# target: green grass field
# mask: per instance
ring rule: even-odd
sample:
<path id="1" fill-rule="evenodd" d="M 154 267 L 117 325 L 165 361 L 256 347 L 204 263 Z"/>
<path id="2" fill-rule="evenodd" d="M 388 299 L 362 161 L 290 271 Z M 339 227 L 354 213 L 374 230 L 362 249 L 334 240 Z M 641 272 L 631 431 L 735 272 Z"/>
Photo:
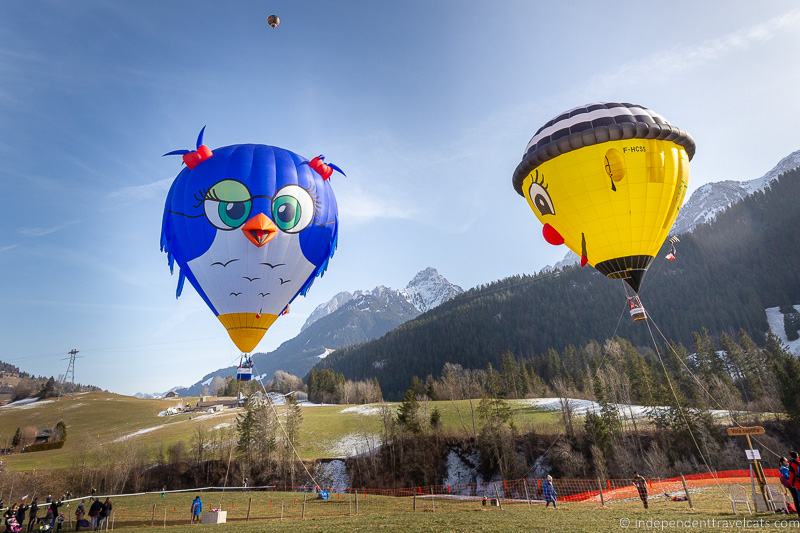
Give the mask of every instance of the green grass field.
<path id="1" fill-rule="evenodd" d="M 197 427 L 201 426 L 212 431 L 233 427 L 238 410 L 226 410 L 215 414 L 198 413 L 159 417 L 158 413 L 168 407 L 186 402 L 194 403 L 196 399 L 149 400 L 99 392 L 71 395 L 26 406 L 0 408 L 0 447 L 10 442 L 17 427 L 31 426 L 48 427 L 63 419 L 67 427 L 67 440 L 63 449 L 7 456 L 3 459 L 8 468 L 16 470 L 69 467 L 76 455 L 92 445 L 108 444 L 125 438 L 154 451 L 162 445 L 166 447 L 178 441 L 190 442 Z M 380 435 L 381 427 L 378 404 L 366 406 L 309 406 L 303 408 L 300 454 L 306 459 L 325 457 L 339 457 L 351 454 L 354 449 L 364 450 L 367 445 L 367 437 Z M 472 429 L 472 419 L 470 401 L 455 401 L 423 402 L 422 413 L 425 417 L 435 407 L 441 411 L 443 430 Z M 539 411 L 520 402 L 513 402 L 515 423 L 522 429 L 534 427 L 541 432 L 557 432 L 559 413 Z M 477 408 L 477 401 L 473 401 L 473 408 Z M 397 404 L 386 404 L 395 409 Z"/>
<path id="2" fill-rule="evenodd" d="M 713 490 L 697 495 L 702 511 L 692 511 L 683 503 L 655 502 L 647 512 L 637 501 L 620 501 L 603 508 L 594 503 L 561 503 L 558 510 L 545 509 L 542 504 L 504 503 L 502 508 L 481 506 L 479 501 L 458 501 L 443 499 L 417 498 L 415 512 L 413 498 L 359 495 L 357 515 L 354 495 L 336 494 L 330 502 L 317 501 L 309 493 L 304 507 L 302 493 L 261 492 L 241 493 L 203 493 L 204 511 L 218 506 L 228 511 L 228 524 L 215 527 L 225 531 L 249 532 L 272 531 L 310 532 L 339 531 L 533 531 L 594 532 L 630 529 L 650 529 L 706 531 L 731 530 L 772 531 L 798 528 L 798 524 L 779 515 L 733 515 L 723 496 Z M 189 525 L 189 509 L 194 493 L 167 494 L 163 500 L 158 494 L 114 499 L 114 530 L 137 531 L 165 528 L 176 533 L 202 530 L 210 526 Z M 74 504 L 66 512 L 74 510 Z M 249 506 L 250 514 L 246 521 Z"/>

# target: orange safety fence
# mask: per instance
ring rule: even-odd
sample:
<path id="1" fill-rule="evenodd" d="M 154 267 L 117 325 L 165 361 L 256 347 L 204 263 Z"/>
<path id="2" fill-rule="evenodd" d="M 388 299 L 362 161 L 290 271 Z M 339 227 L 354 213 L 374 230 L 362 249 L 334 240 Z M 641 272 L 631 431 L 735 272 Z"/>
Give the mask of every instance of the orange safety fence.
<path id="1" fill-rule="evenodd" d="M 500 498 L 506 500 L 544 500 L 544 480 L 540 478 L 527 478 L 525 479 L 489 481 L 490 482 L 434 485 L 421 485 L 416 487 L 394 488 L 347 488 L 347 492 L 356 491 L 363 495 L 374 495 L 404 497 L 433 497 L 447 496 Z M 600 494 L 602 490 L 604 500 L 609 501 L 639 497 L 632 479 L 587 479 L 557 478 L 553 481 L 559 501 L 575 502 L 590 501 L 600 502 Z M 733 470 L 688 474 L 684 476 L 689 489 L 701 488 L 710 486 L 749 483 L 750 479 L 749 469 Z M 648 491 L 652 494 L 684 490 L 680 476 L 665 478 L 651 478 L 647 479 Z M 777 469 L 763 469 L 767 478 L 774 478 L 775 483 L 780 474 Z"/>

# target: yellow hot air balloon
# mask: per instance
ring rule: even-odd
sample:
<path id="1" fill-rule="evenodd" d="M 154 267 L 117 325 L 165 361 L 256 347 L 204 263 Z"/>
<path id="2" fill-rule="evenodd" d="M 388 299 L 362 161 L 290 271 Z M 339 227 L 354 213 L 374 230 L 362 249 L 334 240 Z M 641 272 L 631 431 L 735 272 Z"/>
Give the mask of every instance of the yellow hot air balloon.
<path id="1" fill-rule="evenodd" d="M 580 257 L 582 265 L 589 264 L 608 277 L 626 281 L 637 293 L 647 269 L 669 233 L 684 199 L 689 177 L 689 162 L 695 151 L 695 143 L 688 133 L 672 125 L 659 115 L 643 106 L 626 103 L 596 103 L 572 109 L 549 121 L 538 130 L 526 147 L 526 151 L 513 176 L 514 187 L 527 201 L 536 216 L 543 224 L 543 237 L 551 244 L 565 244 Z"/>

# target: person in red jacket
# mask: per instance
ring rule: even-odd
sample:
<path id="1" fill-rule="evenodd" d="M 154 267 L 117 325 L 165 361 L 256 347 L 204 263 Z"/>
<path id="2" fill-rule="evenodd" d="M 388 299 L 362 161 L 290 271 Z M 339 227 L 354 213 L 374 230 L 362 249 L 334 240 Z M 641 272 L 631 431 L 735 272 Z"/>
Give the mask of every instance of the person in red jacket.
<path id="1" fill-rule="evenodd" d="M 789 463 L 789 487 L 793 497 L 795 506 L 799 518 L 800 516 L 800 503 L 798 500 L 798 491 L 800 491 L 800 460 L 798 457 L 798 452 L 792 451 L 790 454 L 791 459 Z"/>

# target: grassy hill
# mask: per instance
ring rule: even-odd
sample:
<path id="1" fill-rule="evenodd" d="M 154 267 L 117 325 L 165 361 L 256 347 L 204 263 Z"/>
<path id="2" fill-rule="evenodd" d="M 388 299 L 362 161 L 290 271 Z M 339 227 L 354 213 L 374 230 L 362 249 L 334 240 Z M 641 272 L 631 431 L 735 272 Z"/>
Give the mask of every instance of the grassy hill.
<path id="1" fill-rule="evenodd" d="M 20 470 L 59 468 L 69 467 L 81 453 L 95 445 L 108 445 L 130 439 L 155 453 L 162 445 L 165 449 L 180 440 L 189 444 L 198 426 L 215 431 L 233 428 L 239 409 L 228 409 L 218 413 L 194 413 L 160 417 L 159 412 L 175 405 L 196 402 L 197 398 L 150 400 L 102 392 L 70 394 L 59 399 L 41 401 L 23 406 L 0 407 L 0 446 L 10 441 L 17 427 L 31 426 L 50 427 L 62 419 L 67 427 L 67 441 L 62 449 L 4 456 L 3 460 L 9 469 Z M 331 405 L 303 407 L 303 421 L 300 437 L 300 454 L 307 459 L 344 456 L 366 448 L 366 436 L 379 436 L 381 429 L 380 404 L 363 406 Z M 444 431 L 471 426 L 469 401 L 423 403 L 423 412 L 436 406 L 441 412 Z M 538 410 L 519 402 L 514 404 L 515 422 L 521 429 L 535 425 L 539 431 L 556 431 L 559 414 Z M 385 404 L 394 410 L 397 404 Z"/>

